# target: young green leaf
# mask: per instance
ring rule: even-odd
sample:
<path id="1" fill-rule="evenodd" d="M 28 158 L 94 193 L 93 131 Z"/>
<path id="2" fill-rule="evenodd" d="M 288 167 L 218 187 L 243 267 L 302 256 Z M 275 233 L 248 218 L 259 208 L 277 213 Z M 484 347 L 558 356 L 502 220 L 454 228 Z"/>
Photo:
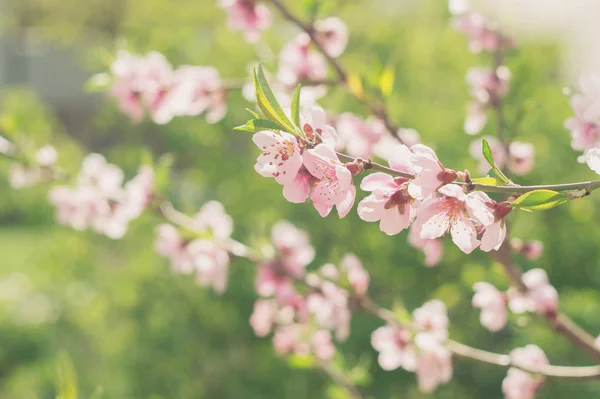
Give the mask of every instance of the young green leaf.
<path id="1" fill-rule="evenodd" d="M 394 69 L 390 66 L 386 66 L 382 72 L 379 78 L 379 88 L 381 92 L 384 97 L 389 97 L 393 91 L 395 78 L 395 73 Z"/>
<path id="2" fill-rule="evenodd" d="M 488 175 L 494 178 L 504 185 L 508 185 L 513 184 L 500 169 L 495 163 L 490 145 L 489 144 L 486 139 L 482 139 L 482 152 L 485 159 L 487 160 L 491 167 L 491 169 L 488 173 Z"/>
<path id="3" fill-rule="evenodd" d="M 498 186 L 498 182 L 495 178 L 491 177 L 481 177 L 483 178 L 478 178 L 472 179 L 472 182 L 477 184 L 481 184 L 491 186 Z"/>
<path id="4" fill-rule="evenodd" d="M 313 355 L 309 354 L 293 354 L 287 357 L 287 361 L 288 365 L 292 368 L 299 369 L 309 369 L 314 368 L 317 364 L 317 360 Z"/>
<path id="5" fill-rule="evenodd" d="M 106 91 L 111 85 L 113 80 L 111 76 L 105 73 L 95 74 L 84 83 L 84 87 L 85 91 L 90 93 Z"/>
<path id="6" fill-rule="evenodd" d="M 246 109 L 247 113 L 248 112 L 252 115 L 253 119 L 260 119 L 260 116 L 255 112 L 247 108 Z"/>
<path id="7" fill-rule="evenodd" d="M 244 125 L 236 127 L 232 130 L 245 131 L 251 132 L 253 133 L 265 130 L 269 130 L 278 131 L 281 129 L 278 124 L 269 120 L 263 119 L 254 119 L 249 121 Z"/>
<path id="8" fill-rule="evenodd" d="M 291 110 L 292 120 L 295 125 L 300 129 L 301 129 L 300 115 L 300 100 L 301 88 L 301 84 L 299 84 L 296 89 L 293 96 L 291 106 Z"/>
<path id="9" fill-rule="evenodd" d="M 258 105 L 268 118 L 279 125 L 282 130 L 292 133 L 297 130 L 287 116 L 278 102 L 266 78 L 260 63 L 254 71 L 254 83 Z"/>
<path id="10" fill-rule="evenodd" d="M 569 199 L 564 194 L 550 190 L 535 190 L 524 194 L 511 203 L 511 207 L 531 211 L 540 211 L 549 209 L 564 203 Z"/>

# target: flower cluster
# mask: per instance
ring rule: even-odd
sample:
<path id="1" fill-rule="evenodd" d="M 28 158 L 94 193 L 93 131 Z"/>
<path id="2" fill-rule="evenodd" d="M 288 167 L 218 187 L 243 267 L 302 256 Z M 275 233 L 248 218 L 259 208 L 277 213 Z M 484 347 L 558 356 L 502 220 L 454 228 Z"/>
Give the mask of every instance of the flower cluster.
<path id="1" fill-rule="evenodd" d="M 46 145 L 37 150 L 31 163 L 26 164 L 19 162 L 14 162 L 11 166 L 9 183 L 13 189 L 18 189 L 32 186 L 44 180 L 51 177 L 51 168 L 56 165 L 57 157 L 57 153 L 54 147 L 50 145 Z M 6 140 L 6 150 L 0 153 L 9 153 L 12 148 L 12 144 Z M 4 140 L 1 136 L 0 140 Z"/>
<path id="2" fill-rule="evenodd" d="M 488 19 L 481 14 L 471 9 L 471 0 L 449 0 L 449 10 L 455 16 L 454 23 L 454 27 L 465 34 L 469 40 L 469 50 L 474 53 L 479 53 L 483 51 L 494 52 L 501 48 L 505 50 L 514 46 L 514 39 L 501 35 L 496 26 Z"/>
<path id="3" fill-rule="evenodd" d="M 348 338 L 350 328 L 352 298 L 359 298 L 365 295 L 368 287 L 369 277 L 357 256 L 350 254 L 343 257 L 338 268 L 332 264 L 326 264 L 317 271 L 306 275 L 305 268 L 314 259 L 314 250 L 310 245 L 307 234 L 287 222 L 283 221 L 275 225 L 272 232 L 273 253 L 265 262 L 259 262 L 255 289 L 262 298 L 256 301 L 250 323 L 257 336 L 263 337 L 273 331 L 273 344 L 277 353 L 284 355 L 292 353 L 303 355 L 313 354 L 323 360 L 331 359 L 335 352 L 332 339 L 332 331 L 339 342 Z M 297 283 L 303 283 L 299 288 Z"/>
<path id="4" fill-rule="evenodd" d="M 494 70 L 482 67 L 473 67 L 468 70 L 466 76 L 466 80 L 470 87 L 471 102 L 469 106 L 468 113 L 464 125 L 464 129 L 467 134 L 474 135 L 480 133 L 487 123 L 487 110 L 494 107 L 502 97 L 508 93 L 508 82 L 510 78 L 510 72 L 506 66 L 500 66 Z"/>
<path id="5" fill-rule="evenodd" d="M 506 399 L 533 399 L 537 391 L 542 385 L 544 381 L 543 377 L 538 375 L 534 375 L 514 367 L 511 367 L 502 383 L 502 390 Z M 548 365 L 549 362 L 544 352 L 537 345 L 528 345 L 524 347 L 515 349 L 510 353 L 511 363 L 518 366 L 533 368 Z"/>
<path id="6" fill-rule="evenodd" d="M 138 174 L 123 186 L 124 174 L 122 170 L 115 165 L 107 163 L 106 159 L 98 154 L 90 154 L 83 161 L 81 170 L 77 176 L 75 186 L 56 186 L 49 193 L 50 202 L 56 207 L 56 216 L 59 223 L 67 225 L 77 230 L 84 230 L 91 227 L 96 231 L 114 239 L 122 238 L 126 232 L 130 221 L 140 216 L 151 200 L 153 192 L 154 172 L 151 167 L 145 166 L 140 167 Z"/>
<path id="7" fill-rule="evenodd" d="M 544 247 L 542 242 L 538 240 L 524 241 L 518 238 L 512 238 L 510 242 L 512 250 L 517 253 L 520 253 L 522 256 L 531 261 L 534 261 L 539 259 L 543 253 Z"/>
<path id="8" fill-rule="evenodd" d="M 147 111 L 154 122 L 161 124 L 169 123 L 174 116 L 196 116 L 204 113 L 208 123 L 215 123 L 219 121 L 225 116 L 227 109 L 226 99 L 227 91 L 223 86 L 219 72 L 214 67 L 196 66 L 182 66 L 175 70 L 162 54 L 155 52 L 151 52 L 142 57 L 121 51 L 111 66 L 112 82 L 109 93 L 118 100 L 120 109 L 138 123 Z"/>
<path id="9" fill-rule="evenodd" d="M 172 224 L 162 224 L 157 227 L 156 234 L 155 249 L 157 253 L 169 259 L 171 268 L 174 272 L 184 274 L 194 274 L 198 283 L 204 286 L 210 286 L 219 294 L 224 292 L 227 284 L 230 259 L 226 244 L 233 231 L 233 220 L 226 212 L 222 204 L 216 201 L 210 201 L 203 205 L 199 212 L 193 217 L 183 234 Z"/>
<path id="10" fill-rule="evenodd" d="M 508 147 L 508 152 L 500 141 L 496 137 L 485 137 L 490 146 L 496 165 L 500 168 L 507 167 L 510 172 L 520 176 L 528 174 L 533 169 L 535 162 L 535 150 L 532 144 L 518 141 L 511 142 Z M 486 173 L 489 169 L 489 164 L 482 154 L 482 139 L 476 139 L 471 144 L 469 148 L 470 155 L 478 162 L 478 169 L 480 173 Z"/>
<path id="11" fill-rule="evenodd" d="M 556 290 L 549 282 L 546 272 L 542 269 L 533 269 L 523 274 L 522 281 L 527 289 L 526 292 L 521 292 L 512 286 L 505 294 L 492 285 L 485 282 L 477 282 L 473 287 L 476 293 L 473 297 L 472 302 L 473 306 L 481 309 L 480 317 L 480 321 L 483 326 L 493 332 L 498 331 L 506 325 L 507 319 L 507 305 L 512 312 L 519 314 L 526 312 L 535 312 L 541 314 L 555 315 L 558 307 L 558 295 Z"/>
<path id="12" fill-rule="evenodd" d="M 227 24 L 231 30 L 242 30 L 245 38 L 249 43 L 255 43 L 259 41 L 262 32 L 270 27 L 271 23 L 271 14 L 268 8 L 254 0 L 219 0 L 218 5 L 227 12 L 228 16 Z"/>
<path id="13" fill-rule="evenodd" d="M 452 235 L 453 240 L 462 251 L 469 253 L 479 246 L 485 251 L 497 250 L 502 243 L 506 233 L 504 218 L 511 210 L 505 202 L 497 203 L 481 192 L 466 193 L 461 186 L 452 183 L 460 176 L 457 172 L 444 167 L 433 150 L 420 143 L 409 148 L 398 144 L 388 150 L 388 162 L 391 169 L 411 177 L 394 177 L 385 173 L 373 173 L 366 177 L 360 185 L 363 190 L 371 192 L 358 206 L 358 214 L 364 220 L 370 222 L 378 221 L 382 231 L 389 235 L 397 234 L 408 227 L 416 220 L 415 233 L 419 238 L 411 240 L 415 246 L 424 248 L 426 243 L 417 240 L 434 240 L 448 233 Z M 322 109 L 314 107 L 301 124 L 306 138 L 284 132 L 262 131 L 254 135 L 253 141 L 263 152 L 256 161 L 255 170 L 264 177 L 272 177 L 282 185 L 285 198 L 292 202 L 300 203 L 309 198 L 323 218 L 336 206 L 340 217 L 347 215 L 353 205 L 356 192 L 351 176 L 361 172 L 364 167 L 363 161 L 359 159 L 354 163 L 342 164 L 334 150 L 337 135 L 334 129 L 326 124 L 326 118 Z M 437 245 L 428 263 L 435 264 L 440 252 Z"/>
<path id="14" fill-rule="evenodd" d="M 583 74 L 580 78 L 579 82 L 580 92 L 575 94 L 571 97 L 571 105 L 575 115 L 565 121 L 565 127 L 570 131 L 572 139 L 571 146 L 575 151 L 582 151 L 583 155 L 578 158 L 578 162 L 586 162 L 591 169 L 600 175 L 600 113 L 599 109 L 600 101 L 600 77 L 594 74 Z"/>
<path id="15" fill-rule="evenodd" d="M 448 383 L 452 376 L 452 364 L 451 353 L 444 347 L 444 343 L 448 337 L 448 319 L 445 305 L 440 300 L 431 300 L 413 312 L 413 320 L 411 328 L 392 324 L 380 327 L 372 333 L 371 339 L 372 347 L 379 352 L 378 361 L 381 367 L 386 370 L 393 370 L 399 367 L 411 372 L 416 372 L 419 387 L 422 392 L 432 392 L 439 384 Z"/>

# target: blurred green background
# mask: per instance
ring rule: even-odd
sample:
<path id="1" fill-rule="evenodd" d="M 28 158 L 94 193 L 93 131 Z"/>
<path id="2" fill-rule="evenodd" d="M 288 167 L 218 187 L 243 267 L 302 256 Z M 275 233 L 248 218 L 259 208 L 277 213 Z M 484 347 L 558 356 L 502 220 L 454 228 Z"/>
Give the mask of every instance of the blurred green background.
<path id="1" fill-rule="evenodd" d="M 75 172 L 85 152 L 97 151 L 133 175 L 146 147 L 156 156 L 170 151 L 175 158 L 169 198 L 190 215 L 209 199 L 220 200 L 235 220 L 234 238 L 252 243 L 268 235 L 271 224 L 283 218 L 310 232 L 317 254 L 313 267 L 338 260 L 345 252 L 356 252 L 372 276 L 370 294 L 386 307 L 401 303 L 411 310 L 433 297 L 443 299 L 449 308 L 452 337 L 476 347 L 503 353 L 532 342 L 542 347 L 554 364 L 587 365 L 590 361 L 535 317 L 514 317 L 501 333 L 491 334 L 479 325 L 479 312 L 470 306 L 473 282 L 486 280 L 506 289 L 507 282 L 500 267 L 478 250 L 468 257 L 447 241 L 445 258 L 437 268 L 422 267 L 422 254 L 406 244 L 406 232 L 391 238 L 380 232 L 377 225 L 362 222 L 354 212 L 341 221 L 333 214 L 322 220 L 310 204 L 292 205 L 283 199 L 279 185 L 254 173 L 253 166 L 257 153 L 249 134 L 231 130 L 246 121 L 248 104 L 237 91 L 229 97 L 229 114 L 219 125 L 207 125 L 202 117 L 176 119 L 164 127 L 146 121 L 134 126 L 105 95 L 84 94 L 83 83 L 92 73 L 105 71 L 116 48 L 125 41 L 132 52 L 162 51 L 175 66 L 183 64 L 213 65 L 227 78 L 246 77 L 248 65 L 260 58 L 272 72 L 276 66 L 274 55 L 298 31 L 277 16 L 262 45 L 253 46 L 225 27 L 225 13 L 211 0 L 2 0 L 0 129 L 9 136 L 27 134 L 40 146 L 51 142 L 59 148 L 59 164 Z M 192 278 L 172 274 L 166 261 L 153 252 L 155 216 L 147 215 L 134 222 L 125 238 L 117 242 L 90 232 L 80 233 L 55 224 L 53 210 L 47 201 L 48 184 L 15 192 L 7 184 L 9 161 L 0 160 L 0 398 L 55 398 L 61 376 L 70 363 L 78 381 L 78 398 L 190 398 L 231 399 L 344 397 L 319 371 L 295 366 L 273 354 L 270 340 L 256 338 L 248 324 L 254 298 L 252 265 L 242 259 L 233 263 L 228 290 L 222 298 L 195 284 Z M 476 163 L 467 155 L 471 138 L 462 131 L 469 91 L 463 76 L 470 66 L 492 64 L 488 56 L 468 54 L 466 39 L 451 28 L 445 2 L 436 0 L 410 1 L 322 0 L 321 16 L 337 15 L 351 27 L 350 46 L 341 60 L 349 70 L 361 76 L 375 76 L 388 64 L 395 65 L 396 83 L 388 104 L 392 120 L 419 131 L 424 143 L 435 147 L 444 163 L 454 168 L 476 170 Z M 561 48 L 551 41 L 522 42 L 506 59 L 513 76 L 505 110 L 511 138 L 536 144 L 536 168 L 528 177 L 514 179 L 520 184 L 580 181 L 596 176 L 584 165 L 577 164 L 563 122 L 571 113 L 568 98 L 561 93 L 567 81 L 560 66 Z M 544 267 L 560 294 L 561 308 L 594 335 L 600 331 L 600 225 L 596 221 L 597 195 L 544 212 L 512 214 L 512 236 L 544 241 L 545 253 L 535 264 L 519 258 L 522 268 Z M 428 396 L 417 392 L 414 375 L 400 370 L 385 373 L 378 367 L 369 334 L 381 324 L 362 314 L 353 316 L 351 338 L 340 346 L 348 366 L 365 365 L 371 376 L 360 389 L 370 398 L 500 398 L 504 370 L 456 360 L 454 381 Z M 599 398 L 599 382 L 548 382 L 538 398 Z M 364 109 L 341 88 L 335 88 L 319 103 L 333 112 L 351 111 L 366 117 Z M 307 1 L 287 1 L 300 15 L 307 17 Z M 494 135 L 492 119 L 483 134 Z"/>

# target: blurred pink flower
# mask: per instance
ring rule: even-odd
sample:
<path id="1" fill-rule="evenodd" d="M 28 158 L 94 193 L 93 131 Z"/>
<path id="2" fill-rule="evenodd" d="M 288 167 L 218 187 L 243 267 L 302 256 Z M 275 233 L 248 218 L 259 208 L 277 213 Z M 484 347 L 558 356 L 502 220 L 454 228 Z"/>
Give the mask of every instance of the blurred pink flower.
<path id="1" fill-rule="evenodd" d="M 371 118 L 365 121 L 351 113 L 344 113 L 338 118 L 336 126 L 338 135 L 337 149 L 341 149 L 345 148 L 348 155 L 367 159 L 371 157 L 375 150 L 376 145 L 378 144 L 385 133 L 385 128 L 382 122 L 377 119 Z"/>
<path id="2" fill-rule="evenodd" d="M 529 260 L 534 261 L 540 258 L 543 252 L 544 247 L 542 242 L 538 240 L 528 241 L 524 242 L 518 238 L 512 238 L 511 241 L 511 246 L 513 250 L 522 254 L 525 258 Z"/>
<path id="3" fill-rule="evenodd" d="M 438 159 L 434 151 L 430 148 L 421 144 L 417 144 L 411 148 L 412 153 L 410 156 L 409 161 L 416 172 L 415 178 L 409 182 L 408 188 L 408 192 L 413 198 L 420 199 L 424 199 L 431 195 L 439 188 L 445 184 L 449 184 L 455 180 L 458 174 L 455 171 L 445 168 Z"/>
<path id="4" fill-rule="evenodd" d="M 510 309 L 515 313 L 534 312 L 541 314 L 555 314 L 557 311 L 559 298 L 556 289 L 550 284 L 545 270 L 539 268 L 528 271 L 522 275 L 522 280 L 527 289 L 527 293 L 522 293 L 512 287 L 508 292 Z"/>
<path id="5" fill-rule="evenodd" d="M 352 207 L 356 194 L 356 190 L 352 182 L 352 174 L 339 160 L 334 150 L 325 144 L 319 144 L 313 149 L 306 151 L 303 156 L 303 161 L 306 168 L 317 180 L 313 185 L 310 197 L 316 209 L 322 217 L 327 216 L 333 207 L 337 207 L 339 217 L 341 218 L 347 215 Z"/>
<path id="6" fill-rule="evenodd" d="M 279 58 L 279 69 L 277 74 L 277 78 L 283 85 L 294 87 L 299 83 L 307 81 L 321 81 L 325 79 L 327 75 L 327 62 L 323 55 L 310 48 L 311 40 L 309 36 L 305 33 L 301 33 L 291 42 L 284 47 L 281 52 Z"/>
<path id="7" fill-rule="evenodd" d="M 318 291 L 311 292 L 307 298 L 307 305 L 309 312 L 314 315 L 317 326 L 324 329 L 335 331 L 337 341 L 343 341 L 348 337 L 350 330 L 350 325 L 351 313 L 348 307 L 348 293 L 330 281 L 325 280 L 320 282 Z"/>
<path id="8" fill-rule="evenodd" d="M 507 376 L 503 381 L 502 386 L 502 391 L 507 399 L 532 399 L 544 380 L 541 376 L 536 376 L 516 368 L 509 368 Z M 515 364 L 530 367 L 548 365 L 549 363 L 543 351 L 535 345 L 527 345 L 526 347 L 513 350 L 510 355 L 512 360 Z"/>
<path id="9" fill-rule="evenodd" d="M 498 98 L 504 97 L 508 91 L 508 81 L 510 78 L 510 71 L 505 66 L 500 66 L 495 70 L 479 67 L 473 67 L 469 69 L 466 75 L 466 80 L 470 87 L 470 93 L 472 98 L 467 117 L 465 121 L 464 129 L 467 134 L 474 135 L 480 133 L 487 121 L 487 117 L 486 110 L 494 105 Z"/>
<path id="10" fill-rule="evenodd" d="M 233 220 L 230 215 L 227 214 L 223 205 L 217 201 L 208 201 L 202 206 L 197 214 L 193 216 L 194 222 L 194 226 L 197 231 L 209 232 L 214 240 L 225 240 L 229 239 L 233 231 Z"/>
<path id="11" fill-rule="evenodd" d="M 277 328 L 273 337 L 273 344 L 276 352 L 281 356 L 291 354 L 306 355 L 313 354 L 322 360 L 329 360 L 335 355 L 335 348 L 333 345 L 330 332 L 325 330 L 311 331 L 307 325 L 299 324 L 293 324 Z"/>
<path id="12" fill-rule="evenodd" d="M 515 141 L 510 143 L 509 148 L 509 152 L 508 167 L 511 172 L 517 175 L 524 175 L 530 172 L 534 166 L 534 160 L 535 150 L 532 144 Z"/>
<path id="13" fill-rule="evenodd" d="M 446 306 L 441 300 L 430 300 L 418 308 L 413 311 L 413 322 L 416 328 L 421 332 L 425 332 L 437 338 L 442 343 L 448 336 L 448 331 L 449 320 L 447 316 Z"/>
<path id="14" fill-rule="evenodd" d="M 408 371 L 416 371 L 417 355 L 416 350 L 412 342 L 412 335 L 408 329 L 390 325 L 380 327 L 371 334 L 371 344 L 375 350 L 379 351 L 378 362 L 382 369 L 387 370 L 393 370 L 401 367 Z"/>
<path id="15" fill-rule="evenodd" d="M 491 26 L 489 22 L 483 15 L 466 9 L 464 5 L 458 4 L 454 8 L 462 12 L 454 21 L 455 28 L 465 33 L 469 40 L 469 48 L 471 52 L 476 53 L 483 51 L 493 52 L 500 47 L 507 48 L 514 46 L 514 41 L 508 37 L 501 36 L 498 30 Z"/>
<path id="16" fill-rule="evenodd" d="M 420 391 L 426 393 L 433 392 L 439 384 L 444 384 L 449 382 L 452 377 L 453 372 L 451 354 L 434 335 L 427 333 L 419 333 L 415 338 L 415 344 L 419 351 L 419 354 L 416 366 L 417 380 Z"/>
<path id="17" fill-rule="evenodd" d="M 593 148 L 586 152 L 585 157 L 585 161 L 589 168 L 598 174 L 600 174 L 600 148 Z"/>
<path id="18" fill-rule="evenodd" d="M 263 337 L 270 333 L 277 318 L 278 310 L 278 306 L 276 301 L 271 299 L 259 299 L 254 303 L 253 312 L 250 318 L 250 324 L 256 336 Z"/>
<path id="19" fill-rule="evenodd" d="M 246 40 L 250 43 L 255 43 L 260 40 L 261 32 L 270 27 L 271 23 L 271 14 L 268 8 L 262 4 L 257 4 L 257 0 L 219 0 L 218 5 L 228 13 L 228 18 L 227 23 L 230 29 L 242 31 Z"/>
<path id="20" fill-rule="evenodd" d="M 361 189 L 373 192 L 358 204 L 358 213 L 360 218 L 368 222 L 380 221 L 380 230 L 389 235 L 394 235 L 409 227 L 416 215 L 416 211 L 413 205 L 414 199 L 409 193 L 409 179 L 400 177 L 395 178 L 385 173 L 378 172 L 369 175 L 362 180 Z M 392 169 L 412 174 L 416 171 L 409 162 L 412 153 L 405 145 L 397 145 L 389 151 L 388 163 Z"/>
<path id="21" fill-rule="evenodd" d="M 191 274 L 194 270 L 193 260 L 186 248 L 187 242 L 182 238 L 177 229 L 177 228 L 170 224 L 162 224 L 156 227 L 156 238 L 154 246 L 156 252 L 161 255 L 169 259 L 172 271 L 184 274 Z"/>
<path id="22" fill-rule="evenodd" d="M 499 331 L 501 329 L 505 326 L 507 321 L 506 296 L 491 284 L 484 282 L 479 282 L 474 284 L 473 288 L 475 291 L 472 301 L 472 305 L 481 309 L 480 318 L 481 324 L 487 329 L 493 332 Z"/>
<path id="23" fill-rule="evenodd" d="M 421 230 L 421 226 L 413 223 L 408 235 L 408 243 L 415 248 L 420 249 L 424 252 L 425 257 L 424 262 L 425 266 L 432 267 L 437 265 L 443 257 L 443 244 L 441 239 L 422 239 L 420 236 Z"/>
<path id="24" fill-rule="evenodd" d="M 26 164 L 18 162 L 12 163 L 10 168 L 9 181 L 10 186 L 14 189 L 19 189 L 32 186 L 44 180 L 45 170 L 43 169 L 52 167 L 56 164 L 57 158 L 57 153 L 55 148 L 50 145 L 45 145 L 37 150 L 34 156 L 34 164 Z M 0 154 L 12 152 L 12 144 L 0 136 L 0 146 L 3 144 L 2 140 L 5 140 L 6 144 L 6 152 L 0 150 Z"/>
<path id="25" fill-rule="evenodd" d="M 187 247 L 187 251 L 192 258 L 196 273 L 196 279 L 199 284 L 212 287 L 216 293 L 221 294 L 225 291 L 227 285 L 229 264 L 230 259 L 227 251 L 220 246 L 215 241 L 208 239 L 196 239 L 189 243 Z"/>
<path id="26" fill-rule="evenodd" d="M 368 272 L 364 269 L 360 260 L 356 255 L 349 253 L 344 255 L 340 261 L 340 269 L 345 274 L 354 294 L 360 296 L 364 296 L 367 292 L 370 278 Z"/>
<path id="27" fill-rule="evenodd" d="M 114 80 L 110 89 L 109 93 L 118 100 L 121 111 L 128 115 L 135 122 L 141 121 L 144 115 L 144 107 L 141 101 L 141 89 L 139 86 L 139 72 L 141 61 L 140 57 L 131 54 L 125 51 L 120 51 L 111 66 L 111 72 L 114 76 Z"/>
<path id="28" fill-rule="evenodd" d="M 347 27 L 342 20 L 336 17 L 331 17 L 320 20 L 316 20 L 314 24 L 315 32 L 318 41 L 328 55 L 335 58 L 341 55 L 345 50 L 348 43 L 349 32 Z"/>

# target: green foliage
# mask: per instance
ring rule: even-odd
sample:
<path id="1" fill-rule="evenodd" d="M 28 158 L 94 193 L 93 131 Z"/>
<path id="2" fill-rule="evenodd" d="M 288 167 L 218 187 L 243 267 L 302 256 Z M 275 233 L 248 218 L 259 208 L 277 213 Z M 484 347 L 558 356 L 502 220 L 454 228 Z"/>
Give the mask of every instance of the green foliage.
<path id="1" fill-rule="evenodd" d="M 488 173 L 488 175 L 498 181 L 503 185 L 509 185 L 513 183 L 505 175 L 502 171 L 496 164 L 494 160 L 491 148 L 489 144 L 486 139 L 482 139 L 482 152 L 484 157 L 488 162 L 490 164 L 491 168 Z"/>
<path id="2" fill-rule="evenodd" d="M 534 190 L 520 196 L 511 203 L 511 207 L 531 211 L 546 210 L 567 202 L 568 198 L 564 194 L 550 190 Z"/>
<path id="3" fill-rule="evenodd" d="M 247 324 L 255 298 L 253 265 L 240 259 L 232 262 L 227 292 L 221 297 L 195 284 L 192 277 L 175 275 L 153 249 L 154 229 L 162 220 L 152 214 L 135 221 L 123 241 L 113 241 L 90 232 L 79 232 L 57 225 L 47 199 L 48 185 L 14 192 L 6 183 L 11 162 L 0 160 L 0 397 L 54 399 L 60 394 L 56 353 L 67 352 L 76 371 L 78 398 L 117 398 L 300 399 L 344 395 L 317 368 L 294 368 L 274 354 L 269 338 L 256 338 Z M 236 92 L 230 93 L 228 117 L 218 125 L 207 125 L 202 117 L 177 119 L 163 127 L 148 121 L 135 125 L 119 112 L 113 100 L 96 94 L 91 109 L 80 110 L 77 97 L 65 90 L 59 100 L 31 94 L 47 86 L 3 89 L 0 100 L 0 134 L 14 137 L 32 137 L 36 147 L 50 143 L 58 145 L 60 165 L 70 172 L 77 172 L 84 152 L 97 151 L 133 175 L 141 161 L 149 162 L 140 149 L 150 149 L 162 194 L 191 216 L 206 200 L 220 199 L 235 220 L 234 238 L 257 245 L 268 240 L 271 225 L 283 217 L 309 232 L 318 257 L 310 268 L 337 260 L 348 251 L 356 252 L 371 275 L 370 293 L 378 302 L 404 317 L 426 300 L 436 297 L 450 301 L 451 337 L 482 349 L 507 353 L 516 346 L 537 343 L 555 364 L 588 364 L 588 360 L 535 317 L 513 317 L 509 327 L 494 335 L 479 326 L 479 312 L 470 306 L 473 283 L 486 280 L 504 290 L 509 284 L 500 267 L 479 251 L 467 256 L 446 241 L 444 261 L 436 268 L 422 267 L 422 254 L 408 245 L 406 232 L 392 237 L 383 234 L 376 223 L 364 223 L 353 210 L 346 219 L 320 218 L 310 204 L 290 204 L 281 196 L 281 186 L 256 174 L 252 167 L 259 153 L 249 135 L 231 131 L 249 119 L 245 108 L 255 109 Z M 307 20 L 315 3 L 320 16 L 337 15 L 347 23 L 351 32 L 349 49 L 340 59 L 351 75 L 350 86 L 360 97 L 377 85 L 383 69 L 395 59 L 393 90 L 386 100 L 392 121 L 419 130 L 423 143 L 434 146 L 443 164 L 454 169 L 475 171 L 476 165 L 467 150 L 473 138 L 462 131 L 469 93 L 463 77 L 470 66 L 490 65 L 489 57 L 469 54 L 464 36 L 450 28 L 446 1 L 385 2 L 366 1 L 320 1 L 286 2 Z M 175 64 L 214 65 L 226 79 L 247 76 L 247 65 L 259 57 L 272 72 L 278 67 L 265 47 L 248 45 L 240 33 L 226 28 L 224 13 L 211 1 L 165 0 L 6 0 L 3 9 L 6 35 L 20 33 L 19 23 L 28 22 L 25 32 L 41 34 L 55 58 L 67 56 L 52 45 L 65 47 L 90 75 L 107 70 L 107 61 L 126 38 L 127 49 L 142 53 L 152 50 L 163 52 Z M 563 121 L 573 113 L 561 91 L 566 81 L 558 47 L 553 43 L 524 41 L 505 57 L 513 76 L 504 106 L 509 137 L 536 145 L 536 167 L 530 175 L 510 178 L 520 185 L 583 181 L 595 178 L 595 174 L 576 162 Z M 546 212 L 512 212 L 509 218 L 511 237 L 543 240 L 546 253 L 535 263 L 516 255 L 515 262 L 524 269 L 543 267 L 560 293 L 561 309 L 594 335 L 600 330 L 600 226 L 597 222 L 598 192 Z M 368 398 L 421 399 L 412 372 L 380 370 L 369 334 L 382 324 L 359 312 L 353 316 L 351 337 L 340 346 L 345 355 L 344 368 Z M 453 381 L 432 394 L 431 398 L 504 398 L 499 385 L 507 371 L 457 359 Z M 547 382 L 537 399 L 592 398 L 600 397 L 600 386 L 595 382 Z M 365 109 L 344 87 L 334 87 L 319 103 L 334 115 L 348 111 L 367 117 Z M 264 37 L 274 54 L 298 32 L 293 26 L 279 22 L 274 8 L 275 26 Z M 495 135 L 493 115 L 482 135 Z M 59 85 L 51 76 L 45 83 Z"/>
<path id="4" fill-rule="evenodd" d="M 259 65 L 254 71 L 254 88 L 255 86 L 257 104 L 264 113 L 270 120 L 278 125 L 280 129 L 290 133 L 292 133 L 298 130 L 289 119 L 279 104 L 267 80 L 261 65 Z"/>

